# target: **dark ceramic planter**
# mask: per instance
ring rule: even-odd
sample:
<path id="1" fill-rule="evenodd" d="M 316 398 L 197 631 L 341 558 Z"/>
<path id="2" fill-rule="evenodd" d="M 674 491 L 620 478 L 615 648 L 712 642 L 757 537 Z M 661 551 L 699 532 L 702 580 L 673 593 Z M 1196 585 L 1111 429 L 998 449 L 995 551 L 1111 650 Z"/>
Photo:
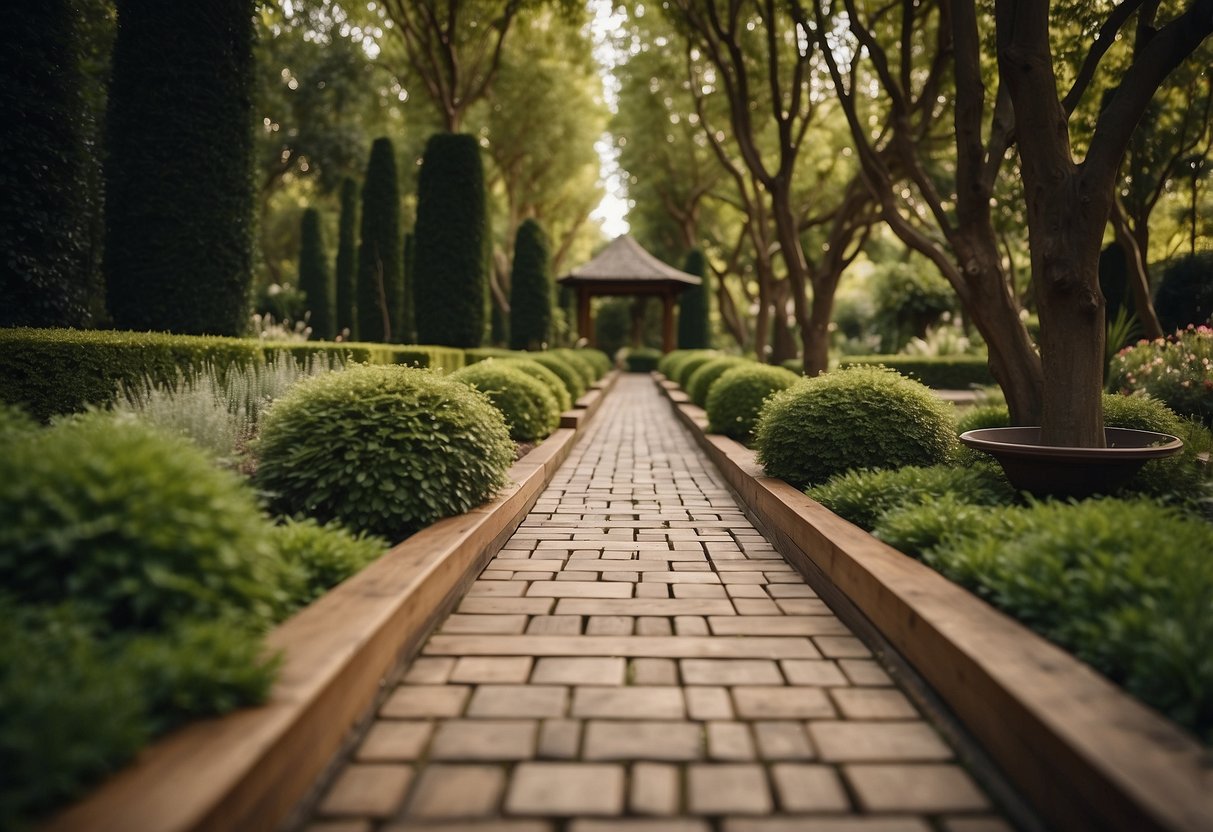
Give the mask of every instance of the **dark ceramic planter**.
<path id="1" fill-rule="evenodd" d="M 968 447 L 988 453 L 999 462 L 1013 486 L 1039 497 L 1082 498 L 1098 494 L 1112 494 L 1124 486 L 1147 461 L 1172 456 L 1183 449 L 1183 442 L 1175 436 L 1148 431 L 1119 428 L 1105 428 L 1106 448 L 1084 448 L 1041 445 L 1039 427 L 1006 427 L 968 431 L 959 438 Z"/>

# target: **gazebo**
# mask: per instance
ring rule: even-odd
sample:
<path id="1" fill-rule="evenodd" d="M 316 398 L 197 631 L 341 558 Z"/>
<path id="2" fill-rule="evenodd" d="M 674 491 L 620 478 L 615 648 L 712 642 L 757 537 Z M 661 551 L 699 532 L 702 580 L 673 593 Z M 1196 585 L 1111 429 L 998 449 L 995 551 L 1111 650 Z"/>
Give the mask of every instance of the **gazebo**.
<path id="1" fill-rule="evenodd" d="M 593 346 L 595 341 L 591 318 L 591 301 L 593 297 L 610 295 L 657 296 L 663 300 L 663 348 L 666 353 L 675 349 L 675 340 L 673 310 L 676 297 L 682 291 L 702 283 L 702 279 L 669 266 L 648 252 L 629 234 L 615 239 L 600 253 L 590 261 L 559 278 L 557 282 L 570 288 L 576 288 L 578 309 L 577 320 L 579 334 Z"/>

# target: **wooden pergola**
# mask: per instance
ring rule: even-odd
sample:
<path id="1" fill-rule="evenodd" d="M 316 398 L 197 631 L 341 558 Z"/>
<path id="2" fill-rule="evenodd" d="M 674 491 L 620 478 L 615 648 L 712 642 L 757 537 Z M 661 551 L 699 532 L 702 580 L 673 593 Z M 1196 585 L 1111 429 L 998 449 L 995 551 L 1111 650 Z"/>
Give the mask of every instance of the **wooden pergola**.
<path id="1" fill-rule="evenodd" d="M 648 252 L 629 234 L 615 239 L 600 253 L 590 261 L 559 278 L 557 282 L 570 288 L 576 288 L 578 309 L 577 322 L 579 335 L 587 340 L 590 346 L 595 346 L 595 338 L 591 315 L 591 300 L 597 296 L 656 296 L 663 300 L 663 350 L 670 353 L 675 347 L 674 318 L 674 304 L 679 293 L 703 282 L 700 277 L 683 272 L 666 264 Z"/>

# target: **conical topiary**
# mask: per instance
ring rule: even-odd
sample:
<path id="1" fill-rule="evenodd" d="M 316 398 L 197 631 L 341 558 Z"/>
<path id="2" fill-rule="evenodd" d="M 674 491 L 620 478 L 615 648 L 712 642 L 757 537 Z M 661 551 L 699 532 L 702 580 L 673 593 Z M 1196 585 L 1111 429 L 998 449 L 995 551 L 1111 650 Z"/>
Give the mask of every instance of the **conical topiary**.
<path id="1" fill-rule="evenodd" d="M 541 226 L 534 219 L 527 219 L 520 225 L 516 235 L 510 297 L 510 345 L 512 349 L 540 349 L 549 342 L 552 314 L 552 284 L 550 276 L 548 239 Z"/>
<path id="2" fill-rule="evenodd" d="M 334 337 L 334 287 L 324 245 L 319 211 L 310 207 L 304 213 L 301 220 L 299 270 L 299 286 L 306 298 L 306 308 L 310 314 L 310 321 L 313 337 L 317 339 L 330 340 Z"/>
<path id="3" fill-rule="evenodd" d="M 680 297 L 677 345 L 679 349 L 707 349 L 711 347 L 709 312 L 709 283 L 704 255 L 699 249 L 693 249 L 688 253 L 682 271 L 702 278 L 702 283 L 684 291 Z"/>
<path id="4" fill-rule="evenodd" d="M 361 237 L 358 252 L 357 289 L 356 296 L 359 340 L 376 342 L 395 340 L 399 322 L 403 274 L 399 195 L 394 150 L 389 138 L 378 138 L 373 143 L 362 193 Z"/>
<path id="5" fill-rule="evenodd" d="M 357 184 L 351 179 L 347 178 L 342 182 L 338 245 L 335 269 L 336 329 L 338 334 L 348 331 L 351 340 L 357 340 L 357 330 L 355 293 L 356 270 Z"/>

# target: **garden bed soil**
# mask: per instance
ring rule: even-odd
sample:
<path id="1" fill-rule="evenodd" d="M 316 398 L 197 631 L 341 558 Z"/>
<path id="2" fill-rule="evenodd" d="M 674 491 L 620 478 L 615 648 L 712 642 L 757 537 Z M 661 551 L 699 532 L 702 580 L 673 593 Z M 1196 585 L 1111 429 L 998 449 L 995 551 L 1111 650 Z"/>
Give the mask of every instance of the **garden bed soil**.
<path id="1" fill-rule="evenodd" d="M 1213 830 L 1213 769 L 1208 752 L 1194 738 L 1108 681 L 1094 670 L 921 563 L 883 543 L 782 481 L 764 475 L 752 451 L 726 437 L 708 434 L 705 411 L 690 404 L 678 386 L 655 375 L 679 417 L 788 559 L 828 601 L 832 596 L 856 610 L 925 679 L 1040 814 L 1058 829 L 1155 830 Z"/>
<path id="2" fill-rule="evenodd" d="M 574 427 L 560 428 L 510 468 L 510 484 L 493 500 L 465 514 L 441 520 L 396 545 L 376 561 L 273 630 L 267 638 L 267 648 L 283 656 L 282 670 L 266 704 L 188 725 L 145 748 L 131 764 L 43 826 L 47 832 L 172 832 L 277 828 L 322 776 L 349 736 L 372 713 L 378 697 L 527 514 L 618 377 L 613 372 L 596 385 L 592 407 L 571 412 Z"/>

